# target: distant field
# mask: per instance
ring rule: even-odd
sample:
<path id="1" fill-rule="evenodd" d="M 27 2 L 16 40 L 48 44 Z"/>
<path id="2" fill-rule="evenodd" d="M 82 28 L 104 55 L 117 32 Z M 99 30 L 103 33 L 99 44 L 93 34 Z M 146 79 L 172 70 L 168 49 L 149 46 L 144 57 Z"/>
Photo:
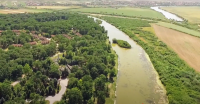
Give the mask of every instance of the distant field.
<path id="1" fill-rule="evenodd" d="M 187 7 L 181 6 L 183 7 L 160 7 L 163 9 L 170 12 L 178 15 L 186 19 L 190 22 L 195 23 L 200 23 L 200 7 Z"/>
<path id="2" fill-rule="evenodd" d="M 158 24 L 158 25 L 169 28 L 179 31 L 185 33 L 195 36 L 200 37 L 200 32 L 193 30 L 183 27 L 173 24 L 170 23 L 160 22 L 156 24 Z"/>
<path id="3" fill-rule="evenodd" d="M 200 44 L 200 38 L 195 37 L 181 32 L 179 32 L 175 30 L 164 27 L 154 24 L 152 25 L 154 29 L 156 34 L 160 40 L 161 40 L 165 43 L 176 52 L 179 56 L 181 58 L 187 62 L 191 67 L 195 69 L 195 70 L 200 72 Z"/>
<path id="4" fill-rule="evenodd" d="M 35 8 L 40 9 L 52 9 L 59 10 L 66 9 L 77 8 L 81 8 L 81 6 L 26 6 L 30 8 L 34 8 L 37 9 Z"/>
<path id="5" fill-rule="evenodd" d="M 165 19 L 165 18 L 162 14 L 150 9 L 146 8 L 117 8 L 119 9 L 111 8 L 81 8 L 79 9 L 72 9 L 69 11 L 76 11 L 90 13 L 95 13 L 110 14 L 115 14 L 127 16 L 131 16 L 144 17 L 152 18 L 161 19 Z"/>
<path id="6" fill-rule="evenodd" d="M 0 14 L 4 14 L 15 13 L 33 13 L 46 12 L 51 12 L 51 10 L 37 9 L 0 9 Z"/>

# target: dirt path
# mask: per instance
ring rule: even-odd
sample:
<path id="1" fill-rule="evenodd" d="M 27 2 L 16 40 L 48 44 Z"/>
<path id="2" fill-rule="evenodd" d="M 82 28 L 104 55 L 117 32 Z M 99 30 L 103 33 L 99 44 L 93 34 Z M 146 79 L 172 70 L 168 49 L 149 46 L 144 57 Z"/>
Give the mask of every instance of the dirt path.
<path id="1" fill-rule="evenodd" d="M 13 86 L 17 85 L 20 81 L 18 80 L 12 83 L 10 84 Z M 23 74 L 22 77 L 23 78 L 26 76 Z"/>
<path id="2" fill-rule="evenodd" d="M 170 29 L 160 26 L 154 24 L 152 25 L 154 29 L 156 34 L 160 40 L 161 40 L 165 43 L 177 53 L 181 59 L 185 60 L 188 65 L 189 65 L 197 71 L 200 72 L 200 44 L 200 38 L 195 37 L 187 34 Z"/>
<path id="3" fill-rule="evenodd" d="M 49 96 L 46 98 L 45 99 L 45 100 L 49 100 L 50 102 L 50 104 L 52 104 L 57 101 L 60 101 L 62 97 L 66 90 L 66 88 L 68 84 L 68 79 L 67 78 L 65 79 L 61 79 L 60 82 L 61 89 L 58 94 L 57 94 L 54 96 Z"/>

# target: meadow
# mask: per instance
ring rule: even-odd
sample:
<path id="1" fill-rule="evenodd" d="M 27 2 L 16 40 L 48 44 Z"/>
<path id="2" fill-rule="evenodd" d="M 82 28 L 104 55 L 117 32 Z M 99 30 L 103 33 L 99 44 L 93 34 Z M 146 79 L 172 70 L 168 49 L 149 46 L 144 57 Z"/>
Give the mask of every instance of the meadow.
<path id="1" fill-rule="evenodd" d="M 22 13 L 34 13 L 47 12 L 52 12 L 52 10 L 38 9 L 0 9 L 0 14 L 7 14 L 11 13 L 9 14 Z"/>
<path id="2" fill-rule="evenodd" d="M 41 9 L 50 9 L 57 10 L 68 9 L 77 8 L 81 8 L 81 6 L 27 6 L 28 8 Z"/>
<path id="3" fill-rule="evenodd" d="M 188 34 L 198 37 L 200 37 L 200 32 L 186 28 L 186 27 L 179 26 L 174 24 L 162 22 L 158 22 L 157 25 L 158 25 L 172 29 L 182 32 Z"/>
<path id="4" fill-rule="evenodd" d="M 75 11 L 89 13 L 99 13 L 103 14 L 116 15 L 131 16 L 140 17 L 152 18 L 157 19 L 165 19 L 165 18 L 162 14 L 147 8 L 132 8 L 126 7 L 128 8 L 87 8 L 73 9 L 69 10 L 71 11 Z"/>
<path id="5" fill-rule="evenodd" d="M 192 7 L 188 6 L 190 7 L 182 6 L 180 7 L 161 7 L 161 9 L 165 10 L 172 13 L 176 14 L 186 19 L 190 22 L 195 23 L 200 23 L 200 7 Z"/>

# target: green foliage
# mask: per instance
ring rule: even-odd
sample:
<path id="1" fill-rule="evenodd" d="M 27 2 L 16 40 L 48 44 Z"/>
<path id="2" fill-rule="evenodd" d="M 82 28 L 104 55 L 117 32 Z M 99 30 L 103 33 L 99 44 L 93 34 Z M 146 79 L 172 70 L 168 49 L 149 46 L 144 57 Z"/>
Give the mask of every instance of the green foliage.
<path id="1" fill-rule="evenodd" d="M 5 43 L 5 48 L 10 47 L 7 51 L 0 49 L 0 81 L 3 82 L 0 86 L 0 91 L 6 95 L 0 93 L 0 100 L 9 104 L 18 100 L 19 103 L 27 99 L 33 104 L 41 104 L 45 103 L 44 96 L 55 95 L 59 86 L 58 78 L 69 78 L 67 91 L 59 103 L 64 104 L 68 103 L 73 104 L 79 104 L 94 103 L 95 101 L 90 99 L 97 98 L 99 103 L 104 103 L 107 96 L 108 90 L 106 83 L 108 82 L 107 78 L 110 76 L 110 70 L 115 66 L 115 56 L 111 52 L 111 48 L 110 44 L 106 44 L 107 37 L 106 32 L 103 27 L 102 27 L 91 18 L 89 18 L 85 15 L 73 13 L 69 13 L 55 12 L 57 13 L 17 14 L 0 15 L 0 30 L 4 31 L 0 37 L 1 46 Z M 49 37 L 53 34 L 50 43 L 42 46 L 39 41 L 37 45 L 31 45 L 27 42 L 38 41 L 40 39 L 34 39 L 31 35 L 39 35 L 37 36 Z M 18 79 L 21 82 L 12 88 L 10 84 L 4 85 L 5 84 L 4 80 L 14 81 Z M 20 38 L 20 42 L 24 47 L 14 47 L 10 44 L 16 44 L 17 38 Z M 50 58 L 56 54 L 57 50 L 63 53 L 58 59 Z M 18 36 L 10 30 L 22 30 L 24 33 L 19 34 Z M 99 88 L 96 86 L 101 92 L 95 89 L 95 85 L 102 84 Z M 5 90 L 5 86 L 8 88 Z"/>
<path id="2" fill-rule="evenodd" d="M 102 14 L 112 15 L 125 16 L 137 17 L 150 18 L 161 19 L 165 19 L 165 17 L 161 14 L 155 11 L 148 8 L 133 8 L 125 7 L 122 7 L 118 8 L 84 8 L 74 9 L 70 9 L 70 11 L 84 12 L 87 13 Z"/>
<path id="3" fill-rule="evenodd" d="M 139 44 L 148 54 L 152 62 L 160 77 L 160 79 L 165 87 L 167 91 L 168 101 L 169 99 L 169 104 L 198 104 L 200 100 L 200 74 L 195 72 L 192 68 L 187 65 L 184 61 L 179 58 L 177 54 L 167 47 L 167 45 L 165 44 L 156 37 L 153 33 L 141 30 L 140 27 L 146 25 L 150 25 L 146 22 L 141 22 L 145 20 L 127 19 L 114 18 L 108 17 L 103 18 L 116 26 L 120 26 L 120 29 L 127 34 L 131 38 Z M 148 41 L 148 43 L 146 43 L 139 39 L 135 34 L 138 34 L 141 37 Z M 141 23 L 137 22 L 139 24 L 133 24 L 137 21 L 140 21 Z M 134 35 L 133 32 L 135 33 Z"/>
<path id="4" fill-rule="evenodd" d="M 71 104 L 82 104 L 83 96 L 82 98 L 81 91 L 77 88 L 71 88 L 73 89 L 68 89 L 66 95 L 67 93 L 66 97 L 67 95 L 68 103 Z"/>
<path id="5" fill-rule="evenodd" d="M 131 48 L 131 45 L 126 41 L 121 40 L 113 39 L 113 43 L 117 44 L 121 47 L 126 48 Z"/>

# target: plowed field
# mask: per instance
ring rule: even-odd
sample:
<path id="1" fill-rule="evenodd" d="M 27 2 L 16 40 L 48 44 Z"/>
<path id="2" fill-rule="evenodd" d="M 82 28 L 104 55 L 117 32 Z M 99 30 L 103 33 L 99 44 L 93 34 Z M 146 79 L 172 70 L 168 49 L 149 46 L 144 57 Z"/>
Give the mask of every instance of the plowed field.
<path id="1" fill-rule="evenodd" d="M 153 24 L 155 25 L 152 25 L 154 29 L 156 34 L 160 40 L 161 40 L 165 43 L 176 52 L 179 56 L 181 58 L 186 61 L 186 63 L 196 70 L 196 71 L 200 72 L 200 38 L 195 37 L 184 33 L 180 32 L 167 28 L 160 26 Z"/>

